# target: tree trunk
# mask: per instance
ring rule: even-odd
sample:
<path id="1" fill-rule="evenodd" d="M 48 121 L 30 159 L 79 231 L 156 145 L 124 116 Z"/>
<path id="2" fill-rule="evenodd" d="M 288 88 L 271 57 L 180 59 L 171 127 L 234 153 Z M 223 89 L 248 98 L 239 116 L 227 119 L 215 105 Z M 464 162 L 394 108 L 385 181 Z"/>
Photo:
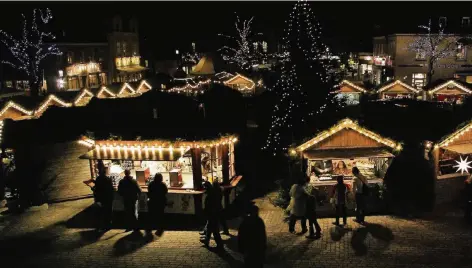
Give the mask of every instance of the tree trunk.
<path id="1" fill-rule="evenodd" d="M 432 83 L 432 79 L 434 72 L 434 65 L 435 61 L 431 59 L 430 59 L 428 63 L 428 65 L 427 80 L 426 84 L 429 85 Z"/>
<path id="2" fill-rule="evenodd" d="M 39 96 L 40 88 L 41 86 L 39 82 L 30 81 L 30 93 L 32 97 L 37 97 Z"/>

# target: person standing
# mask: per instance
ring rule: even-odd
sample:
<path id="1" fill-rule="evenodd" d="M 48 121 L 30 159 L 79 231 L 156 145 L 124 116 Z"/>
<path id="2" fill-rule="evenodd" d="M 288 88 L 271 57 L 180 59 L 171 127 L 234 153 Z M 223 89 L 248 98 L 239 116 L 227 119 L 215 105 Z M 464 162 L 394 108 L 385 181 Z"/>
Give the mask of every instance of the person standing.
<path id="1" fill-rule="evenodd" d="M 353 167 L 352 172 L 355 177 L 353 181 L 353 192 L 355 196 L 356 206 L 356 219 L 355 221 L 361 224 L 365 224 L 365 199 L 369 192 L 369 188 L 367 180 L 364 175 L 362 175 L 357 167 Z"/>
<path id="2" fill-rule="evenodd" d="M 291 198 L 289 206 L 290 213 L 289 226 L 289 233 L 295 233 L 295 225 L 297 220 L 299 219 L 301 220 L 302 234 L 308 231 L 306 224 L 306 220 L 305 216 L 306 210 L 306 193 L 304 187 L 306 180 L 301 178 L 297 183 L 293 185 L 290 191 L 290 196 Z"/>
<path id="3" fill-rule="evenodd" d="M 118 191 L 122 197 L 125 211 L 126 221 L 128 227 L 125 231 L 131 231 L 133 228 L 136 232 L 139 230 L 137 226 L 138 214 L 137 210 L 138 202 L 141 193 L 141 189 L 137 182 L 130 174 L 130 170 L 125 170 L 125 175 L 123 179 L 119 182 Z"/>
<path id="4" fill-rule="evenodd" d="M 203 231 L 200 232 L 200 235 L 205 236 L 208 228 L 208 224 L 209 208 L 210 203 L 209 205 L 210 199 L 209 201 L 208 196 L 212 190 L 212 186 L 210 182 L 206 180 L 203 184 L 203 188 L 206 192 L 207 196 L 204 203 L 204 208 L 203 210 L 205 218 L 205 225 Z"/>
<path id="5" fill-rule="evenodd" d="M 265 252 L 267 248 L 267 238 L 264 221 L 259 217 L 259 210 L 257 206 L 253 205 L 249 209 L 247 215 L 243 219 L 240 225 L 238 232 L 238 246 L 239 250 L 244 256 L 244 263 L 246 267 L 262 268 L 265 260 Z"/>
<path id="6" fill-rule="evenodd" d="M 99 204 L 100 210 L 100 225 L 98 229 L 100 231 L 109 229 L 112 220 L 112 216 L 114 196 L 114 190 L 113 183 L 110 177 L 106 176 L 105 169 L 99 169 L 99 175 L 96 179 L 94 184 L 95 184 L 92 188 L 95 197 L 95 201 Z"/>
<path id="7" fill-rule="evenodd" d="M 321 228 L 318 222 L 317 223 L 316 204 L 317 201 L 316 196 L 316 189 L 313 187 L 309 187 L 307 190 L 306 216 L 307 220 L 308 218 L 309 230 L 309 235 L 306 237 L 310 239 L 315 239 L 320 237 L 321 235 Z"/>
<path id="8" fill-rule="evenodd" d="M 216 209 L 220 210 L 218 212 L 219 225 L 220 224 L 223 230 L 223 234 L 228 235 L 230 235 L 226 220 L 226 212 L 222 204 L 224 195 L 224 190 L 217 179 L 216 178 L 213 182 L 212 188 L 213 188 L 215 195 L 215 197 L 217 204 L 214 205 L 220 206 Z"/>
<path id="9" fill-rule="evenodd" d="M 472 223 L 472 175 L 470 175 L 470 176 L 465 182 L 465 193 L 466 197 L 465 218 L 467 222 Z"/>
<path id="10" fill-rule="evenodd" d="M 223 243 L 219 231 L 219 216 L 218 214 L 221 210 L 221 201 L 218 205 L 219 200 L 217 194 L 215 194 L 215 190 L 211 188 L 206 190 L 207 196 L 205 200 L 205 205 L 204 212 L 207 217 L 207 222 L 205 234 L 204 238 L 200 240 L 207 248 L 211 237 L 212 233 L 218 249 L 223 249 Z"/>
<path id="11" fill-rule="evenodd" d="M 163 231 L 164 212 L 167 202 L 166 196 L 168 191 L 167 185 L 163 181 L 163 177 L 161 173 L 156 173 L 152 182 L 148 186 L 148 208 L 151 220 L 153 225 L 157 228 L 156 233 L 158 236 L 162 235 Z"/>
<path id="12" fill-rule="evenodd" d="M 342 175 L 337 178 L 337 183 L 334 187 L 333 190 L 332 197 L 334 200 L 334 202 L 336 210 L 336 220 L 334 223 L 335 225 L 339 225 L 339 219 L 342 215 L 343 221 L 343 225 L 347 225 L 347 210 L 346 205 L 347 201 L 347 197 L 346 197 L 349 189 L 347 185 L 344 183 Z"/>

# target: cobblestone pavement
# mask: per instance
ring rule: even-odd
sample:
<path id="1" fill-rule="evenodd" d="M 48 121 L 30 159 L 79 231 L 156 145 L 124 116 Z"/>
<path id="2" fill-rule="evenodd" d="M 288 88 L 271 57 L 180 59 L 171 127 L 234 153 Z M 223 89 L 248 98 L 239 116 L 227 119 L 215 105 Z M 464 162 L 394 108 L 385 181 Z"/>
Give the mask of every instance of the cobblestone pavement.
<path id="1" fill-rule="evenodd" d="M 9 267 L 203 267 L 241 267 L 243 258 L 236 251 L 236 229 L 231 230 L 232 237 L 223 237 L 226 241 L 226 250 L 223 254 L 200 246 L 198 232 L 191 230 L 173 230 L 165 232 L 161 238 L 154 236 L 150 239 L 143 236 L 134 236 L 119 229 L 112 230 L 99 237 L 92 229 L 76 228 L 68 228 L 64 223 L 69 219 L 91 205 L 91 200 L 81 200 L 66 203 L 51 205 L 48 210 L 15 215 L 0 216 L 0 257 L 3 263 L 9 263 Z M 288 234 L 283 212 L 279 209 L 274 207 L 265 199 L 260 199 L 255 202 L 261 207 L 260 213 L 266 224 L 269 246 L 266 267 L 440 267 L 472 267 L 472 227 L 463 225 L 460 213 L 450 212 L 430 220 L 413 220 L 401 219 L 388 216 L 372 216 L 367 219 L 370 225 L 363 227 L 349 219 L 346 229 L 335 228 L 332 224 L 333 219 L 320 219 L 324 235 L 320 240 L 310 241 L 301 236 Z M 230 223 L 230 228 L 239 225 L 237 218 Z"/>

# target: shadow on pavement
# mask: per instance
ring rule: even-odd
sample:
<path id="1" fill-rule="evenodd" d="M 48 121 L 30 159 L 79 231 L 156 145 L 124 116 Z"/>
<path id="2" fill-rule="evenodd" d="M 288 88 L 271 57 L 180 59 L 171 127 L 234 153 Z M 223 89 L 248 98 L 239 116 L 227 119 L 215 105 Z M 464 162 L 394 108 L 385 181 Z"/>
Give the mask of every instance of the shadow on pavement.
<path id="1" fill-rule="evenodd" d="M 141 248 L 154 240 L 154 236 L 151 234 L 142 235 L 144 234 L 138 231 L 135 231 L 126 236 L 123 237 L 118 240 L 113 247 L 113 254 L 116 256 L 123 256 L 131 253 Z"/>
<path id="2" fill-rule="evenodd" d="M 330 235 L 332 240 L 335 241 L 340 241 L 348 232 L 352 231 L 352 228 L 346 228 L 339 226 L 335 226 L 330 229 Z"/>
<path id="3" fill-rule="evenodd" d="M 385 248 L 389 247 L 388 246 L 394 238 L 392 231 L 388 228 L 379 224 L 366 223 L 365 227 L 355 230 L 352 237 L 351 241 L 351 245 L 355 252 L 356 256 L 363 256 L 367 254 L 368 249 L 365 243 L 368 234 L 370 233 L 372 237 L 386 243 Z"/>
<path id="4" fill-rule="evenodd" d="M 231 266 L 229 267 L 243 267 L 243 262 L 234 258 L 229 252 L 224 249 L 219 249 L 215 248 L 211 247 L 213 248 L 208 248 L 208 250 L 214 253 L 220 257 L 223 260 Z"/>

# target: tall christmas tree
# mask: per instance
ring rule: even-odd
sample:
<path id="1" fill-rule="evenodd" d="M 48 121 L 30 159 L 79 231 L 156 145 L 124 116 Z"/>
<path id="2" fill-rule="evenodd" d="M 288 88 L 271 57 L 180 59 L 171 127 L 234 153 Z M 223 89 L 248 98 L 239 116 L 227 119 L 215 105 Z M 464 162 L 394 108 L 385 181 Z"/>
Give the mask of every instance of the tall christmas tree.
<path id="1" fill-rule="evenodd" d="M 333 88 L 333 81 L 328 71 L 330 67 L 330 52 L 326 45 L 321 42 L 321 27 L 316 21 L 309 4 L 305 1 L 300 1 L 295 4 L 288 21 L 283 41 L 286 52 L 287 58 L 281 71 L 281 77 L 272 90 L 278 95 L 272 118 L 272 123 L 264 149 L 268 150 L 275 155 L 286 151 L 288 146 L 303 130 L 306 126 L 311 125 L 316 118 L 329 104 L 334 102 L 329 93 Z"/>

